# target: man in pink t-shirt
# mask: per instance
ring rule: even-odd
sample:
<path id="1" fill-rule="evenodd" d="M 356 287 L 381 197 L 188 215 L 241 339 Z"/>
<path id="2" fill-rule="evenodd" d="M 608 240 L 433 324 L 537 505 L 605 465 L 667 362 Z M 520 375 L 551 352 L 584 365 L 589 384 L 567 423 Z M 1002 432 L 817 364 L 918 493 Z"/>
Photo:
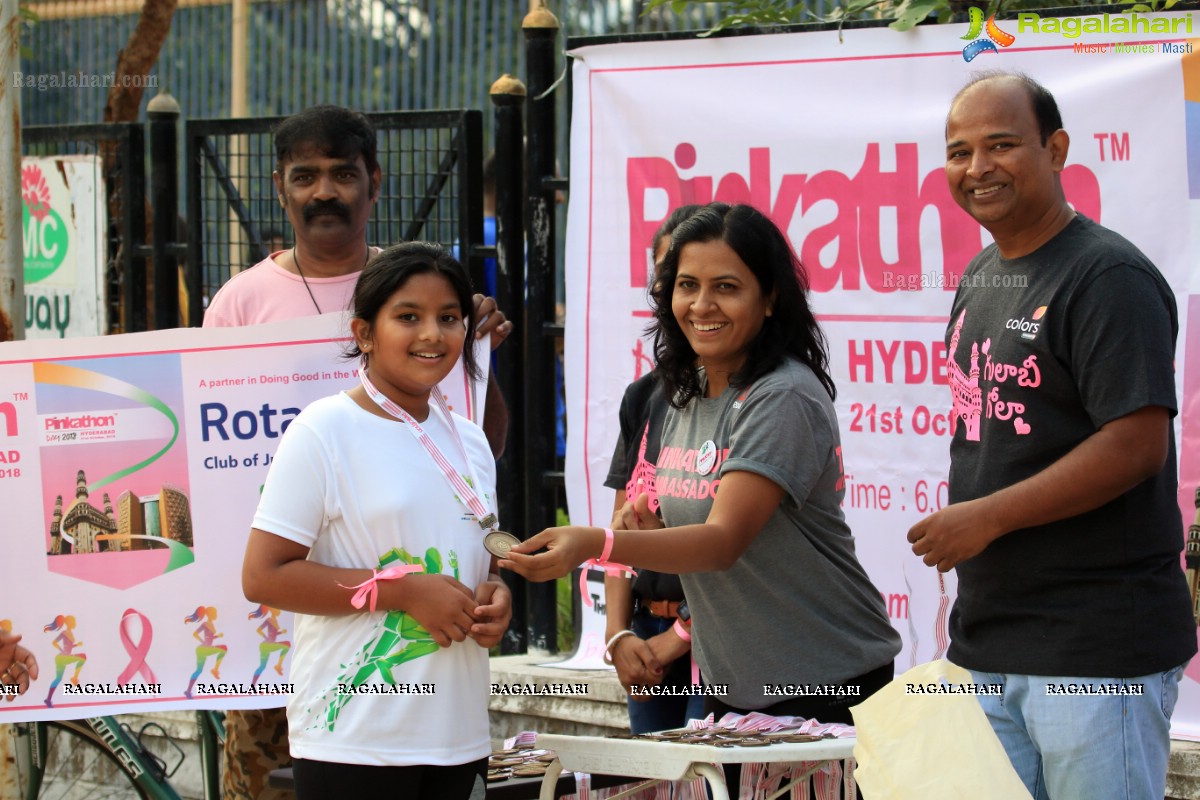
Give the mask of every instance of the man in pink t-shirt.
<path id="1" fill-rule="evenodd" d="M 254 266 L 234 275 L 213 297 L 204 314 L 203 327 L 243 326 L 347 310 L 360 272 L 378 249 L 368 245 L 365 231 L 382 183 L 374 129 L 363 115 L 338 106 L 316 106 L 284 120 L 273 133 L 277 162 L 273 177 L 280 203 L 295 231 L 295 247 L 275 252 Z M 223 800 L 257 800 L 267 796 L 267 778 L 271 770 L 289 765 L 286 712 L 283 708 L 227 712 Z M 502 453 L 508 425 L 508 410 L 492 374 L 488 379 L 483 428 L 496 459 Z M 489 336 L 494 350 L 514 328 L 492 298 L 476 295 L 477 336 Z"/>

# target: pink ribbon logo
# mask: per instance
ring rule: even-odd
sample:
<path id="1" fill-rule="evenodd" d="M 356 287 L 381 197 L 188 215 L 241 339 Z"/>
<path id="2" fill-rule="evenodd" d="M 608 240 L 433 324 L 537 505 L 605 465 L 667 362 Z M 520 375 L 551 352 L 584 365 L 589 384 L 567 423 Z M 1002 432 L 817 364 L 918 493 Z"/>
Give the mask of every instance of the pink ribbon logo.
<path id="1" fill-rule="evenodd" d="M 125 609 L 119 628 L 121 642 L 131 659 L 129 663 L 116 680 L 120 686 L 129 683 L 135 674 L 140 674 L 145 683 L 157 683 L 156 677 L 152 669 L 145 660 L 150 648 L 153 636 L 153 630 L 149 618 L 134 609 Z M 134 620 L 139 623 L 139 636 L 137 642 L 133 642 L 132 631 Z"/>

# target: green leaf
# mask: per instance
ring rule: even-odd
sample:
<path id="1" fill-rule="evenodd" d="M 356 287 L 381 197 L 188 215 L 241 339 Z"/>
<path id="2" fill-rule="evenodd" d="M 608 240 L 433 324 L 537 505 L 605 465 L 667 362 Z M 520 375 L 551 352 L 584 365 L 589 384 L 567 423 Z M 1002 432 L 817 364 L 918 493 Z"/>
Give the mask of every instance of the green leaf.
<path id="1" fill-rule="evenodd" d="M 845 6 L 844 12 L 847 16 L 860 14 L 878 5 L 882 4 L 881 0 L 853 0 Z"/>
<path id="2" fill-rule="evenodd" d="M 897 12 L 897 18 L 888 26 L 895 31 L 908 31 L 940 7 L 946 5 L 947 0 L 904 0 Z"/>

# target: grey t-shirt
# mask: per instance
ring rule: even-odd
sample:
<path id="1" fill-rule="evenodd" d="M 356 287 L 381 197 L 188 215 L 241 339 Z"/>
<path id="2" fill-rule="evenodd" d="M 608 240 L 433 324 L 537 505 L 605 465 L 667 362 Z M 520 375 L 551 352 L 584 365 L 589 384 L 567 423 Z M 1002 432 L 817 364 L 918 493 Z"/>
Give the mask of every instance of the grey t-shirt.
<path id="1" fill-rule="evenodd" d="M 721 477 L 732 471 L 749 471 L 766 477 L 786 490 L 781 504 L 735 564 L 729 570 L 682 575 L 693 622 L 693 649 L 708 684 L 729 684 L 728 705 L 750 709 L 766 707 L 782 698 L 764 695 L 764 684 L 839 684 L 889 663 L 900 650 L 901 640 L 889 623 L 882 599 L 856 558 L 853 538 L 841 510 L 844 488 L 839 431 L 833 404 L 814 373 L 804 364 L 791 359 L 747 389 L 729 388 L 720 397 L 693 399 L 684 410 L 669 410 L 656 469 L 656 483 L 664 521 L 672 527 L 706 522 Z"/>

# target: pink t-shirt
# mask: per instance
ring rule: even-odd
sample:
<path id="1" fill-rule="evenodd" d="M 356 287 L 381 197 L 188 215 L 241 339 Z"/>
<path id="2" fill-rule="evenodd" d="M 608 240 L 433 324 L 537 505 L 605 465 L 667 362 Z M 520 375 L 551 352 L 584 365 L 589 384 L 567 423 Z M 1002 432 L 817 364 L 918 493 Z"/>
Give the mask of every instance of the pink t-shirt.
<path id="1" fill-rule="evenodd" d="M 319 309 L 322 313 L 348 310 L 360 270 L 343 276 L 324 278 L 307 277 L 308 289 L 300 276 L 281 267 L 273 258 L 280 253 L 274 254 L 250 268 L 234 275 L 214 296 L 206 309 L 203 320 L 203 327 L 226 327 L 251 325 L 316 315 Z"/>

